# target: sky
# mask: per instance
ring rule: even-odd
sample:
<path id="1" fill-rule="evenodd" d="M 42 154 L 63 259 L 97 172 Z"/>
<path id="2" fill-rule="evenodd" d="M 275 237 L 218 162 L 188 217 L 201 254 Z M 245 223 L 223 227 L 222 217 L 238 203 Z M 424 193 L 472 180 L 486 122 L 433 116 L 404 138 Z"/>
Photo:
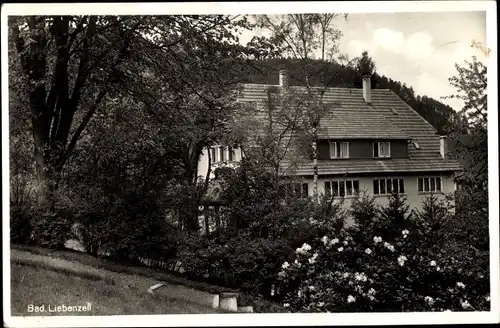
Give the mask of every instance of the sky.
<path id="1" fill-rule="evenodd" d="M 441 101 L 451 106 L 456 110 L 460 110 L 464 104 L 459 100 L 451 99 L 441 99 L 441 97 L 453 94 L 455 90 L 449 83 L 448 78 L 457 74 L 455 63 L 465 64 L 464 60 L 470 61 L 474 55 L 484 62 L 486 58 L 482 51 L 470 46 L 473 39 L 485 46 L 486 42 L 486 11 L 470 11 L 466 12 L 440 12 L 356 13 L 350 14 L 347 21 L 340 17 L 335 22 L 344 35 L 339 42 L 339 52 L 347 54 L 350 59 L 359 56 L 363 50 L 367 50 L 377 66 L 377 73 L 383 75 L 412 87 L 417 95 L 425 95 Z M 261 34 L 266 32 L 255 31 L 242 35 L 242 41 L 249 39 L 255 34 Z"/>

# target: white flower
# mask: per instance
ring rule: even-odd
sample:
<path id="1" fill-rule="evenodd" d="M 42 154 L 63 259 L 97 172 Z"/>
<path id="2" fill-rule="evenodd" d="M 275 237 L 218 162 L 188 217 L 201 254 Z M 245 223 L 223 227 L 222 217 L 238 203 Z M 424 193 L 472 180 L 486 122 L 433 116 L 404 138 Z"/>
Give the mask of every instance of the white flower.
<path id="1" fill-rule="evenodd" d="M 282 271 L 280 271 L 278 275 L 279 278 L 285 278 L 286 277 L 286 273 Z"/>
<path id="2" fill-rule="evenodd" d="M 288 303 L 284 303 L 283 306 L 284 307 L 286 308 L 290 306 L 290 304 Z"/>
<path id="3" fill-rule="evenodd" d="M 405 230 L 402 231 L 403 236 L 404 235 L 408 235 L 409 233 L 409 231 L 405 229 Z"/>
<path id="4" fill-rule="evenodd" d="M 372 252 L 369 248 L 366 248 L 365 251 L 366 254 L 370 255 Z"/>
<path id="5" fill-rule="evenodd" d="M 368 295 L 368 297 L 371 301 L 375 300 L 375 297 L 372 295 Z"/>
<path id="6" fill-rule="evenodd" d="M 310 249 L 311 251 L 311 246 L 306 243 L 304 243 L 301 247 L 296 249 L 296 253 L 303 254 L 307 253 Z"/>
<path id="7" fill-rule="evenodd" d="M 300 289 L 297 293 L 297 296 L 300 297 L 301 297 L 302 294 Z"/>
<path id="8" fill-rule="evenodd" d="M 488 294 L 485 298 L 486 301 L 489 302 L 490 302 L 490 297 Z"/>
<path id="9" fill-rule="evenodd" d="M 471 305 L 466 299 L 465 301 L 461 301 L 461 304 L 462 308 L 466 309 L 471 307 Z"/>
<path id="10" fill-rule="evenodd" d="M 441 269 L 438 265 L 436 268 L 436 271 L 441 271 Z"/>
<path id="11" fill-rule="evenodd" d="M 363 273 L 357 273 L 356 271 L 355 275 L 355 279 L 361 281 L 366 282 L 367 278 L 365 274 Z"/>
<path id="12" fill-rule="evenodd" d="M 340 252 L 341 252 L 345 249 L 343 247 L 339 247 L 337 250 Z"/>
<path id="13" fill-rule="evenodd" d="M 354 296 L 350 295 L 348 295 L 347 301 L 348 303 L 352 303 L 356 301 L 356 298 Z"/>
<path id="14" fill-rule="evenodd" d="M 457 287 L 461 288 L 465 288 L 465 284 L 464 284 L 461 282 L 457 282 L 456 286 L 457 284 Z"/>
<path id="15" fill-rule="evenodd" d="M 339 239 L 337 238 L 335 238 L 330 241 L 330 245 L 334 245 L 338 243 L 339 241 Z"/>
<path id="16" fill-rule="evenodd" d="M 348 245 L 348 241 L 346 239 L 343 243 L 345 246 Z"/>
<path id="17" fill-rule="evenodd" d="M 402 255 L 400 256 L 399 256 L 397 260 L 400 266 L 404 266 L 406 260 L 407 260 L 406 256 Z"/>
<path id="18" fill-rule="evenodd" d="M 431 265 L 429 266 L 436 266 L 437 263 L 433 260 L 432 261 L 431 260 L 429 264 Z"/>
<path id="19" fill-rule="evenodd" d="M 308 287 L 310 291 L 315 291 L 315 286 L 310 286 Z"/>
<path id="20" fill-rule="evenodd" d="M 428 296 L 427 295 L 424 299 L 428 305 L 429 304 L 431 307 L 434 303 L 434 299 L 432 297 Z"/>
<path id="21" fill-rule="evenodd" d="M 325 236 L 323 236 L 321 240 L 325 246 L 326 246 L 328 242 L 328 238 L 325 234 Z"/>
<path id="22" fill-rule="evenodd" d="M 350 274 L 349 272 L 344 272 L 343 274 L 343 278 L 348 278 Z"/>
<path id="23" fill-rule="evenodd" d="M 319 307 L 323 307 L 324 306 L 324 302 L 320 302 L 316 305 Z"/>
<path id="24" fill-rule="evenodd" d="M 368 295 L 374 295 L 376 292 L 374 288 L 370 288 L 368 291 Z"/>
<path id="25" fill-rule="evenodd" d="M 392 252 L 394 252 L 394 246 L 387 242 L 384 242 L 384 247 L 385 247 L 391 251 Z"/>
<path id="26" fill-rule="evenodd" d="M 301 267 L 301 263 L 299 262 L 297 261 L 299 260 L 295 260 L 294 264 L 298 267 L 300 268 Z"/>
<path id="27" fill-rule="evenodd" d="M 288 262 L 284 262 L 282 265 L 282 268 L 285 269 L 286 269 L 290 266 Z"/>
<path id="28" fill-rule="evenodd" d="M 310 217 L 309 220 L 310 224 L 314 225 L 318 223 L 318 221 L 314 219 L 312 218 L 314 217 Z"/>
<path id="29" fill-rule="evenodd" d="M 376 235 L 373 239 L 375 243 L 376 244 L 380 242 L 382 242 L 382 238 L 377 236 Z"/>
<path id="30" fill-rule="evenodd" d="M 317 256 L 318 258 L 318 253 L 314 253 L 312 257 L 308 260 L 310 264 L 314 264 L 316 261 Z"/>

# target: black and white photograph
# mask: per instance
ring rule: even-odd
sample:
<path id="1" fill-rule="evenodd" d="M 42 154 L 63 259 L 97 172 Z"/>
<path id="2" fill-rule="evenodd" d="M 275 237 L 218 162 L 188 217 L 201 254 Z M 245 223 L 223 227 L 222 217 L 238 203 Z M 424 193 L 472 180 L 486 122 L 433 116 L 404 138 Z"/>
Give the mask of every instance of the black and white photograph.
<path id="1" fill-rule="evenodd" d="M 199 326 L 367 324 L 491 323 L 500 322 L 499 275 L 498 145 L 496 5 L 495 1 L 432 1 L 312 2 L 4 4 L 2 10 L 2 172 L 4 324 L 9 327 L 194 325 Z"/>

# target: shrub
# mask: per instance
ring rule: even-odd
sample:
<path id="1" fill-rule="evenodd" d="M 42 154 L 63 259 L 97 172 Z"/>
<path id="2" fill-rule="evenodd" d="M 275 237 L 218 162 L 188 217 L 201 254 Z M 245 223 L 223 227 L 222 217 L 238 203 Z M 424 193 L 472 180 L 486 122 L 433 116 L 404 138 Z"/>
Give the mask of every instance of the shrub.
<path id="1" fill-rule="evenodd" d="M 313 248 L 307 244 L 297 249 L 295 259 L 292 263 L 285 262 L 279 275 L 286 292 L 284 305 L 297 312 L 357 312 L 386 311 L 432 311 L 455 310 L 487 310 L 488 306 L 487 298 L 489 288 L 487 275 L 475 275 L 471 269 L 474 265 L 472 261 L 468 263 L 459 263 L 440 254 L 434 254 L 418 247 L 411 237 L 412 232 L 403 232 L 400 236 L 388 241 L 374 235 L 372 243 L 355 243 L 348 232 L 333 238 L 326 236 L 322 239 L 322 243 Z"/>
<path id="2" fill-rule="evenodd" d="M 12 243 L 25 244 L 29 243 L 31 238 L 32 231 L 33 229 L 31 221 L 31 213 L 29 213 L 29 209 L 16 207 L 12 207 L 10 217 L 10 237 Z"/>
<path id="3" fill-rule="evenodd" d="M 488 190 L 466 186 L 455 193 L 456 213 L 451 223 L 452 232 L 456 239 L 460 239 L 481 250 L 489 250 L 489 237 Z"/>
<path id="4" fill-rule="evenodd" d="M 429 217 L 432 206 L 428 206 L 418 215 L 411 215 L 404 198 L 393 195 L 388 205 L 382 209 L 381 214 L 370 219 L 371 214 L 366 216 L 364 222 L 344 230 L 338 234 L 326 235 L 296 249 L 295 255 L 292 261 L 283 263 L 279 274 L 285 306 L 294 312 L 348 312 L 401 311 L 488 310 L 489 279 L 486 256 L 464 249 L 460 258 L 452 256 L 439 247 L 428 247 L 432 229 L 424 229 L 429 223 L 422 223 L 425 217 Z M 392 215 L 397 219 L 390 221 Z"/>
<path id="5" fill-rule="evenodd" d="M 39 217 L 33 217 L 33 233 L 32 238 L 35 244 L 45 247 L 59 249 L 64 249 L 65 242 L 70 238 L 71 234 L 70 228 L 72 221 L 54 210 L 50 210 L 46 211 L 39 211 Z"/>
<path id="6" fill-rule="evenodd" d="M 365 225 L 371 222 L 379 213 L 379 209 L 374 197 L 365 192 L 364 191 L 361 195 L 357 195 L 353 200 L 350 207 L 348 212 L 356 224 L 361 225 Z"/>
<path id="7" fill-rule="evenodd" d="M 241 234 L 222 243 L 202 237 L 194 237 L 185 242 L 180 253 L 182 265 L 188 275 L 200 276 L 205 275 L 214 283 L 234 288 L 238 288 L 242 291 L 254 295 L 261 295 L 269 297 L 274 293 L 270 292 L 278 282 L 277 275 L 280 269 L 280 263 L 290 258 L 293 250 L 280 240 L 273 240 L 262 238 L 253 239 Z"/>

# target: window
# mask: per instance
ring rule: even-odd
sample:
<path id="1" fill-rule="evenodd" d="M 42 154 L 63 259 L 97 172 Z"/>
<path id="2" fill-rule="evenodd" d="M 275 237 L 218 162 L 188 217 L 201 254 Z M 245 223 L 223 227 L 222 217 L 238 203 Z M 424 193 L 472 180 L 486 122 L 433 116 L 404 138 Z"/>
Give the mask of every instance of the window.
<path id="1" fill-rule="evenodd" d="M 373 145 L 373 157 L 379 158 L 383 158 L 390 157 L 390 142 L 374 142 Z"/>
<path id="2" fill-rule="evenodd" d="M 391 192 L 400 193 L 404 193 L 405 191 L 404 183 L 404 179 L 400 178 L 390 178 L 386 179 L 377 179 L 373 180 L 373 192 L 375 195 L 379 195 L 390 194 Z"/>
<path id="3" fill-rule="evenodd" d="M 229 162 L 234 161 L 236 157 L 235 154 L 235 150 L 233 147 L 213 146 L 210 149 L 210 154 L 212 163 L 226 162 L 229 161 Z"/>
<path id="4" fill-rule="evenodd" d="M 225 154 L 226 156 L 226 153 L 224 147 L 220 147 L 218 148 L 219 150 L 219 161 L 224 162 L 227 160 Z"/>
<path id="5" fill-rule="evenodd" d="M 212 147 L 211 146 L 210 151 L 211 162 L 213 162 L 213 163 L 217 161 L 216 158 L 216 148 Z"/>
<path id="6" fill-rule="evenodd" d="M 346 180 L 342 181 L 325 181 L 325 192 L 328 197 L 338 197 L 353 196 L 359 194 L 359 180 Z"/>
<path id="7" fill-rule="evenodd" d="M 418 178 L 418 181 L 417 186 L 418 192 L 438 192 L 442 191 L 442 182 L 440 177 L 425 177 L 423 178 Z"/>
<path id="8" fill-rule="evenodd" d="M 308 197 L 309 194 L 308 189 L 308 183 L 285 183 L 287 184 L 280 185 L 281 192 L 280 190 L 281 195 L 291 197 L 304 198 Z"/>
<path id="9" fill-rule="evenodd" d="M 330 142 L 330 158 L 348 158 L 349 156 L 349 143 L 347 142 Z"/>

